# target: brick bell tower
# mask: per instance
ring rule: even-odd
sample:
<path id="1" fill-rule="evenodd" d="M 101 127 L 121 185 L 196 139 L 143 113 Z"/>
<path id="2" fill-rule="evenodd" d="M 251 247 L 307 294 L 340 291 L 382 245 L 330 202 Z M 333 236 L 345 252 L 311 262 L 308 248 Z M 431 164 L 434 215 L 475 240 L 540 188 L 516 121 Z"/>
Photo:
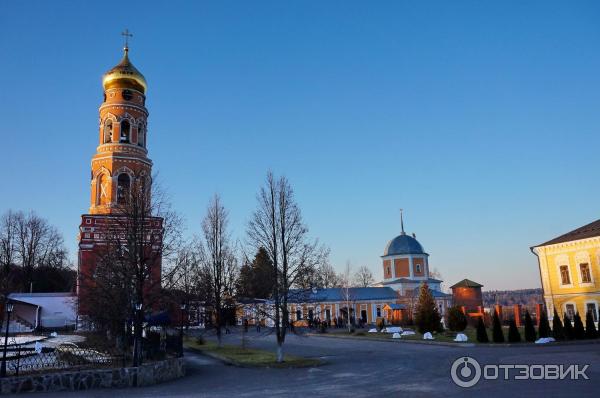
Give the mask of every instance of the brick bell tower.
<path id="1" fill-rule="evenodd" d="M 127 39 L 131 35 L 126 31 L 122 34 L 126 37 L 123 57 L 117 65 L 104 74 L 102 81 L 104 91 L 103 102 L 99 108 L 99 132 L 96 152 L 91 161 L 91 192 L 89 214 L 83 214 L 79 230 L 78 282 L 77 290 L 79 305 L 79 315 L 85 316 L 89 289 L 94 283 L 94 274 L 100 253 L 107 245 L 107 232 L 124 217 L 122 209 L 133 187 L 143 186 L 146 193 L 150 192 L 152 161 L 148 158 L 147 143 L 147 120 L 149 113 L 145 106 L 147 86 L 145 78 L 133 65 L 129 59 L 129 50 Z M 147 221 L 154 231 L 162 231 L 162 218 L 148 216 Z M 153 280 L 160 280 L 161 266 L 159 259 L 152 270 Z"/>

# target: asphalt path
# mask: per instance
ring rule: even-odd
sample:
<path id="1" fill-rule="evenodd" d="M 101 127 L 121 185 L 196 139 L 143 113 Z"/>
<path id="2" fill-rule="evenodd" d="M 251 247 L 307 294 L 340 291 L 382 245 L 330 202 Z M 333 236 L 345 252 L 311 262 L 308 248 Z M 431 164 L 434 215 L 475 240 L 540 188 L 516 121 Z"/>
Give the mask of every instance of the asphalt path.
<path id="1" fill-rule="evenodd" d="M 184 378 L 155 386 L 123 390 L 98 390 L 82 392 L 41 394 L 45 397 L 106 397 L 122 396 L 133 397 L 301 397 L 336 397 L 455 396 L 476 395 L 489 397 L 552 396 L 596 396 L 599 390 L 600 372 L 600 344 L 496 347 L 479 346 L 469 347 L 457 347 L 321 337 L 288 335 L 284 352 L 295 355 L 323 358 L 327 364 L 318 367 L 291 369 L 260 369 L 229 366 L 191 351 L 186 352 L 187 374 Z M 496 364 L 513 365 L 581 365 L 589 365 L 584 374 L 590 379 L 568 380 L 514 380 L 514 370 L 509 370 L 509 380 L 504 380 L 502 368 L 498 380 L 481 379 L 475 386 L 468 388 L 459 387 L 452 380 L 450 372 L 454 361 L 466 356 L 473 358 L 483 366 Z M 249 332 L 247 342 L 249 346 L 274 350 L 276 346 L 274 336 Z M 226 344 L 241 344 L 240 334 L 225 335 Z M 40 397 L 40 393 L 20 396 Z"/>

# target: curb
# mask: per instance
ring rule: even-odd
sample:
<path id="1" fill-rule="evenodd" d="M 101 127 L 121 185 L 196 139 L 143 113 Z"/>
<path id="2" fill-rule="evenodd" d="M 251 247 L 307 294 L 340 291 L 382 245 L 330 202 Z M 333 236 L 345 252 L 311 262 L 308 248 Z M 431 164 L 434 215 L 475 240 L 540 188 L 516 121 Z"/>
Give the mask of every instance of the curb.
<path id="1" fill-rule="evenodd" d="M 334 338 L 367 341 L 383 342 L 402 343 L 445 346 L 454 347 L 474 347 L 477 345 L 475 343 L 441 342 L 437 341 L 413 340 L 391 339 L 370 338 L 366 337 L 366 338 L 354 336 L 334 335 L 308 333 L 307 336 L 318 337 Z"/>
<path id="2" fill-rule="evenodd" d="M 243 367 L 254 367 L 252 366 L 248 366 L 241 363 L 210 352 L 191 347 L 185 347 L 186 350 L 191 351 L 197 354 L 209 357 L 217 360 L 225 364 L 230 366 Z"/>
<path id="3" fill-rule="evenodd" d="M 475 347 L 491 347 L 495 348 L 514 347 L 545 347 L 560 346 L 583 345 L 589 345 L 600 344 L 600 338 L 592 340 L 560 341 L 544 344 L 537 344 L 528 342 L 512 343 L 461 343 L 418 340 L 385 339 L 375 338 L 366 338 L 354 336 L 317 334 L 313 333 L 307 333 L 306 336 L 318 337 L 335 338 L 356 340 L 401 343 L 406 343 L 430 345 L 434 345 L 454 347 L 466 347 L 470 348 Z"/>

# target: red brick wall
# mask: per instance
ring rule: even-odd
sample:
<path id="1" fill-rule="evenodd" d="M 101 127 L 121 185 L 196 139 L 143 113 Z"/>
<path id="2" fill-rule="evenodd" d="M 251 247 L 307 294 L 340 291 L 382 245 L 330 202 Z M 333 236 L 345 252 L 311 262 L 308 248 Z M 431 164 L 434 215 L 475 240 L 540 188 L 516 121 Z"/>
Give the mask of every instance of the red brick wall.
<path id="1" fill-rule="evenodd" d="M 453 300 L 453 305 L 465 306 L 468 312 L 476 312 L 478 306 L 483 307 L 483 302 L 481 288 L 455 287 L 457 288 L 452 288 Z"/>
<path id="2" fill-rule="evenodd" d="M 394 261 L 395 275 L 397 277 L 409 277 L 409 260 L 407 259 L 395 259 Z"/>

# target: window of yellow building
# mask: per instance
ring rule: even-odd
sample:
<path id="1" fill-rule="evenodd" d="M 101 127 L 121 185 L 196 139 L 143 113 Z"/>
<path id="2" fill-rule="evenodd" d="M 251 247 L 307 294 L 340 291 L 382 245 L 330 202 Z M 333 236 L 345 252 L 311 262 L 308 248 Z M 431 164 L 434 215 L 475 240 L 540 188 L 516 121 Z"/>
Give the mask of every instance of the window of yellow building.
<path id="1" fill-rule="evenodd" d="M 596 308 L 596 304 L 592 302 L 588 302 L 586 305 L 586 308 L 587 312 L 591 312 L 593 317 L 594 322 L 597 322 L 598 318 L 598 316 Z"/>
<path id="2" fill-rule="evenodd" d="M 566 304 L 565 306 L 567 317 L 571 320 L 573 320 L 575 313 L 575 308 L 574 304 Z"/>
<path id="3" fill-rule="evenodd" d="M 581 281 L 583 283 L 592 283 L 590 269 L 588 263 L 582 263 L 578 266 L 580 267 Z"/>
<path id="4" fill-rule="evenodd" d="M 572 282 L 570 282 L 570 277 L 569 273 L 568 266 L 564 265 L 560 267 L 561 283 L 564 285 L 568 285 Z"/>

